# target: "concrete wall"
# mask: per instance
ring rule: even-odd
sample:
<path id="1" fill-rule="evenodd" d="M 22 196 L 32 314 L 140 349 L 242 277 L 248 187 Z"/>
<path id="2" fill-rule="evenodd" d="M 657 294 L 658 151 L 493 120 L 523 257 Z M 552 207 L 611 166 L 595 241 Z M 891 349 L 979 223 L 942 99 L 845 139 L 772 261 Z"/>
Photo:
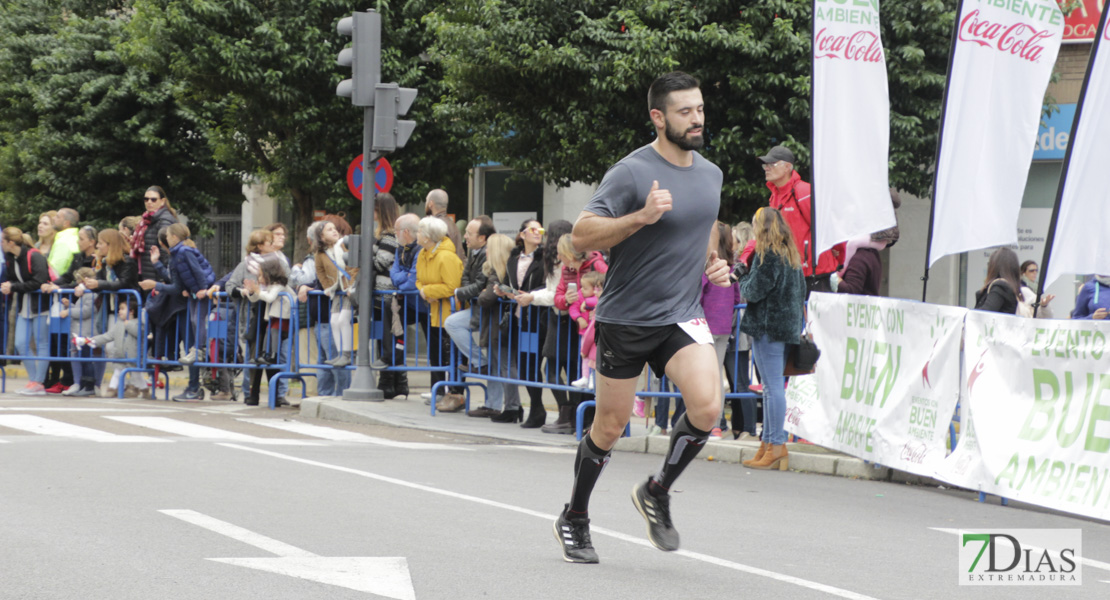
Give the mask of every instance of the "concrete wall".
<path id="1" fill-rule="evenodd" d="M 900 232 L 899 242 L 889 250 L 889 262 L 887 270 L 890 297 L 917 300 L 922 298 L 922 277 L 924 273 L 930 206 L 931 200 L 914 197 L 902 192 L 902 204 L 897 213 Z M 943 257 L 929 270 L 927 302 L 950 305 L 959 305 L 960 275 L 960 255 Z"/>
<path id="2" fill-rule="evenodd" d="M 575 183 L 563 189 L 548 183 L 544 187 L 543 209 L 545 218 L 545 224 L 561 219 L 574 223 L 580 213 L 591 198 L 598 185 L 590 184 Z"/>
<path id="3" fill-rule="evenodd" d="M 256 182 L 243 185 L 243 194 L 245 199 L 242 206 L 242 238 L 244 245 L 253 231 L 271 224 L 277 221 L 277 206 L 273 199 L 268 196 L 265 184 Z"/>

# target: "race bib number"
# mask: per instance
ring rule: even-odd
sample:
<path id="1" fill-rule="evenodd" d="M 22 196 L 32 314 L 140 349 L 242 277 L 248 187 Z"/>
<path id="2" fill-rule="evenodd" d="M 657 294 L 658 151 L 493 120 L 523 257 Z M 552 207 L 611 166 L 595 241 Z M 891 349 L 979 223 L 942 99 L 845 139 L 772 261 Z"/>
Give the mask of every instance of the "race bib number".
<path id="1" fill-rule="evenodd" d="M 684 331 L 698 344 L 713 344 L 713 338 L 708 326 L 707 320 L 703 318 L 696 318 L 694 319 L 677 325 Z"/>

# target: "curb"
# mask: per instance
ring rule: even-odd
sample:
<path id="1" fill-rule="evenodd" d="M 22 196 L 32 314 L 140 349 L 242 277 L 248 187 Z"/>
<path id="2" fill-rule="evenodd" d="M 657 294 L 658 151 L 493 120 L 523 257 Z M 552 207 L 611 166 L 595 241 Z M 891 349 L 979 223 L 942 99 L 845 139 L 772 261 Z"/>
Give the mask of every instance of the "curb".
<path id="1" fill-rule="evenodd" d="M 497 427 L 490 430 L 485 419 L 462 422 L 448 416 L 431 417 L 425 412 L 415 417 L 390 410 L 398 405 L 395 401 L 373 402 L 346 401 L 327 397 L 307 397 L 300 402 L 300 416 L 350 423 L 397 427 L 450 433 L 538 445 L 574 447 L 579 443 L 572 436 L 543 434 L 535 430 L 523 430 L 518 427 Z M 793 471 L 862 479 L 926 485 L 941 484 L 931 479 L 868 463 L 861 459 L 832 451 L 816 445 L 801 443 L 791 443 L 786 446 L 790 453 L 789 470 Z M 703 460 L 738 464 L 753 457 L 758 449 L 758 443 L 716 440 L 711 438 L 702 452 Z M 669 446 L 669 437 L 635 435 L 618 440 L 614 450 L 635 453 L 663 455 Z"/>

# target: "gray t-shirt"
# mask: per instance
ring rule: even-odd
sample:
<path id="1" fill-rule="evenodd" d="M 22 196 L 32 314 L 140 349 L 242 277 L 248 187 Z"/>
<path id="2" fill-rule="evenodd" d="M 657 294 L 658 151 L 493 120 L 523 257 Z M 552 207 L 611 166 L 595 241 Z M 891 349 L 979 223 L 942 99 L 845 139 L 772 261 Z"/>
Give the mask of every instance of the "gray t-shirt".
<path id="1" fill-rule="evenodd" d="M 597 321 L 626 325 L 657 326 L 680 323 L 704 316 L 700 301 L 701 276 L 704 272 L 709 238 L 718 216 L 723 175 L 719 168 L 694 151 L 692 167 L 678 167 L 669 162 L 648 145 L 636 150 L 609 169 L 585 210 L 602 217 L 617 218 L 642 209 L 653 182 L 657 180 L 661 189 L 669 190 L 673 199 L 672 210 L 664 214 L 660 220 L 641 229 L 611 249 L 610 266 L 596 312 Z"/>

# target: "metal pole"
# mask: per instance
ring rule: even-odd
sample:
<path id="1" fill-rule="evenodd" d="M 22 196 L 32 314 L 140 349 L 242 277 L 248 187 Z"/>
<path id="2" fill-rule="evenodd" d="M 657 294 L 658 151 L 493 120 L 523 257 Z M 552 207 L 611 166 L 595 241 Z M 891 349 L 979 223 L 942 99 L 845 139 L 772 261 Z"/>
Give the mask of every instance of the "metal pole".
<path id="1" fill-rule="evenodd" d="M 374 277 L 373 265 L 374 213 L 376 191 L 373 164 L 377 157 L 371 154 L 371 141 L 374 118 L 374 107 L 366 107 L 364 114 L 363 147 L 363 202 L 361 222 L 361 237 L 359 245 L 359 270 L 357 290 L 359 305 L 359 345 L 356 361 L 356 366 L 351 385 L 343 394 L 343 400 L 384 401 L 384 396 L 381 390 L 377 389 L 377 378 L 370 366 L 370 334 L 372 329 Z"/>

